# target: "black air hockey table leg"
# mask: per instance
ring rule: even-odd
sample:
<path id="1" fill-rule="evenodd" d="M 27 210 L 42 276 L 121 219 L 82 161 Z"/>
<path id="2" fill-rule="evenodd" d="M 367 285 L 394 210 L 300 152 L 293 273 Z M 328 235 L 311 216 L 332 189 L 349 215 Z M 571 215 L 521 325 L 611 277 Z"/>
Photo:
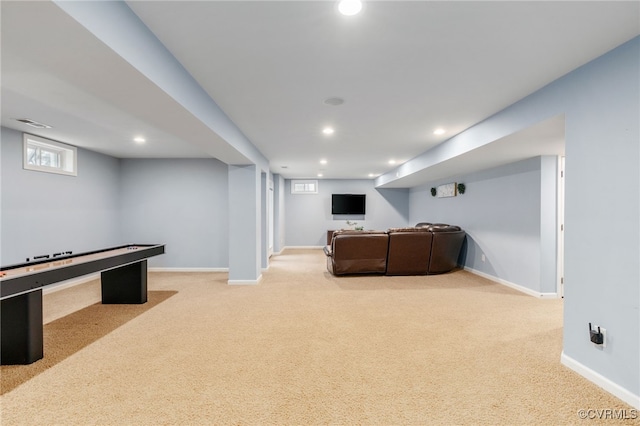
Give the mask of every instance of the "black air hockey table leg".
<path id="1" fill-rule="evenodd" d="M 42 299 L 42 289 L 5 299 L 0 302 L 1 339 L 0 344 L 0 365 L 30 364 L 43 358 L 43 322 Z"/>
<path id="2" fill-rule="evenodd" d="M 142 261 L 105 271 L 101 272 L 102 304 L 142 304 L 147 302 L 147 260 Z"/>

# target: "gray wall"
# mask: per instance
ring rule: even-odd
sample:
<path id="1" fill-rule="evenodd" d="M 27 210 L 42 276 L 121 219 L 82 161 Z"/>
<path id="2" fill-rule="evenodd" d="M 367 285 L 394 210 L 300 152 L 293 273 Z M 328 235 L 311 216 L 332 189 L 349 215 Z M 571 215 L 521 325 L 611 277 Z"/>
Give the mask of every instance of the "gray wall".
<path id="1" fill-rule="evenodd" d="M 640 277 L 640 78 L 640 36 L 579 69 L 558 82 L 557 95 L 568 100 L 566 119 L 565 305 L 564 353 L 580 364 L 586 366 L 634 395 L 640 409 Z M 606 328 L 609 341 L 606 348 L 597 348 L 588 340 L 587 327 L 588 321 Z M 616 230 L 605 231 L 608 226 Z"/>
<path id="2" fill-rule="evenodd" d="M 121 164 L 121 184 L 120 188 L 122 236 L 123 241 L 139 243 L 166 243 L 166 254 L 149 259 L 149 266 L 183 268 L 228 268 L 228 182 L 227 165 L 215 159 L 122 159 Z"/>
<path id="3" fill-rule="evenodd" d="M 322 246 L 326 244 L 326 236 L 327 230 L 347 228 L 346 220 L 354 221 L 368 229 L 386 230 L 391 227 L 398 227 L 407 226 L 409 222 L 409 189 L 375 189 L 373 180 L 318 180 L 318 194 L 291 194 L 291 181 L 286 179 L 284 192 L 286 220 L 285 246 Z M 366 216 L 331 216 L 331 197 L 332 193 L 343 193 L 366 194 Z"/>
<path id="4" fill-rule="evenodd" d="M 6 265 L 25 261 L 26 257 L 70 250 L 76 253 L 129 243 L 165 243 L 167 254 L 148 260 L 151 267 L 194 268 L 228 268 L 228 178 L 227 165 L 215 159 L 119 159 L 78 148 L 78 173 L 76 177 L 26 170 L 22 169 L 22 132 L 2 127 L 1 148 L 1 241 L 0 264 Z"/>
<path id="5" fill-rule="evenodd" d="M 1 219 L 0 228 L 1 241 L 0 264 L 5 265 L 23 262 L 29 257 L 63 251 L 83 252 L 121 244 L 119 220 L 120 198 L 119 159 L 78 148 L 78 173 L 76 177 L 22 169 L 22 132 L 2 127 L 1 132 Z"/>
<path id="6" fill-rule="evenodd" d="M 433 182 L 410 190 L 410 222 L 442 222 L 460 226 L 468 233 L 461 260 L 464 266 L 539 293 L 552 293 L 556 291 L 555 268 L 555 231 L 550 243 L 546 242 L 548 250 L 543 250 L 542 241 L 541 211 L 543 194 L 546 201 L 551 197 L 553 204 L 547 214 L 546 221 L 551 221 L 551 231 L 555 230 L 555 202 L 556 190 L 555 167 L 542 169 L 542 163 L 554 165 L 557 157 L 538 157 L 484 171 L 443 181 Z M 453 181 L 466 183 L 466 194 L 446 198 L 432 197 L 430 188 Z M 543 251 L 545 252 L 545 272 L 546 279 L 542 280 Z M 551 265 L 546 265 L 550 258 Z M 543 180 L 546 187 L 542 187 Z"/>

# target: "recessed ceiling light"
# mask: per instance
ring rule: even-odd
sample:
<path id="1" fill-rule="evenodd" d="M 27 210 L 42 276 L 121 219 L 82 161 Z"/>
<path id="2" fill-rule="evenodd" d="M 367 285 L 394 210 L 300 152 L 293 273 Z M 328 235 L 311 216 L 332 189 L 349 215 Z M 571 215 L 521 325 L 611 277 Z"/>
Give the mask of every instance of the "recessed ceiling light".
<path id="1" fill-rule="evenodd" d="M 318 173 L 317 176 L 318 177 L 323 177 L 323 174 L 322 173 Z"/>
<path id="2" fill-rule="evenodd" d="M 375 174 L 373 173 L 369 173 L 368 176 L 371 177 L 375 177 Z"/>
<path id="3" fill-rule="evenodd" d="M 135 137 L 134 139 L 134 143 L 135 142 L 139 144 L 142 144 L 146 142 L 146 139 L 142 137 Z"/>
<path id="4" fill-rule="evenodd" d="M 338 97 L 329 97 L 322 102 L 325 104 L 331 106 L 337 106 L 341 105 L 346 101 L 342 98 Z"/>
<path id="5" fill-rule="evenodd" d="M 362 8 L 362 2 L 359 0 L 341 0 L 338 5 L 338 9 L 340 13 L 346 16 L 350 16 L 358 14 Z"/>
<path id="6" fill-rule="evenodd" d="M 439 128 L 433 131 L 435 132 L 432 132 L 436 135 L 441 135 L 445 133 L 445 130 L 441 128 Z"/>
<path id="7" fill-rule="evenodd" d="M 392 159 L 387 162 L 392 165 L 395 164 L 396 164 L 396 160 Z"/>
<path id="8" fill-rule="evenodd" d="M 334 133 L 334 129 L 330 127 L 327 127 L 322 130 L 322 132 L 326 135 L 330 135 Z"/>
<path id="9" fill-rule="evenodd" d="M 51 126 L 46 124 L 40 123 L 30 119 L 26 118 L 15 119 L 17 121 L 30 126 L 41 129 L 48 129 L 53 127 Z"/>
<path id="10" fill-rule="evenodd" d="M 327 164 L 327 160 L 325 159 L 321 159 L 320 162 L 320 164 L 324 164 L 323 165 Z"/>

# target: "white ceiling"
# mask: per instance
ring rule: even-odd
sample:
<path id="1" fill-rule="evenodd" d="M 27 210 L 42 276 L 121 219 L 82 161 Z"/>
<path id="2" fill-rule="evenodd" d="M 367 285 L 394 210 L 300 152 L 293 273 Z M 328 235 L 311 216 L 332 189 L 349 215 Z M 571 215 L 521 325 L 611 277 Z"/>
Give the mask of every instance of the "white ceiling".
<path id="1" fill-rule="evenodd" d="M 350 18 L 337 14 L 334 1 L 128 1 L 129 6 L 258 149 L 269 159 L 272 172 L 291 178 L 314 177 L 321 171 L 325 178 L 363 178 L 392 171 L 389 160 L 407 161 L 639 34 L 639 2 L 501 2 L 369 1 L 361 14 Z M 119 157 L 214 157 L 233 162 L 234 149 L 52 2 L 2 2 L 2 102 L 2 125 Z M 544 153 L 561 154 L 564 148 L 563 120 L 557 118 L 443 165 L 422 171 L 402 184 L 412 185 Z M 40 132 L 16 122 L 14 118 L 28 118 L 55 126 Z M 327 106 L 322 102 L 333 95 L 346 99 L 342 106 Z M 142 146 L 132 143 L 133 136 L 143 134 L 149 142 Z M 330 138 L 320 132 L 328 124 L 336 129 Z M 438 126 L 447 129 L 442 136 L 432 134 Z"/>

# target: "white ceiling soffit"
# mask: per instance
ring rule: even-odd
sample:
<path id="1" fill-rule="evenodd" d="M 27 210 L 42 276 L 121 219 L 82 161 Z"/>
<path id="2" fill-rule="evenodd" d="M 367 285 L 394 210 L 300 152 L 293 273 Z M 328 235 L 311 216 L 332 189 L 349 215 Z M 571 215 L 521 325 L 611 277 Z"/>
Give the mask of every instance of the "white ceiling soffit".
<path id="1" fill-rule="evenodd" d="M 433 182 L 446 179 L 455 179 L 463 174 L 467 175 L 476 172 L 489 169 L 522 160 L 543 155 L 556 156 L 564 156 L 565 140 L 565 118 L 563 114 L 552 118 L 463 154 L 437 164 L 380 186 L 378 188 L 411 188 L 427 182 Z"/>

